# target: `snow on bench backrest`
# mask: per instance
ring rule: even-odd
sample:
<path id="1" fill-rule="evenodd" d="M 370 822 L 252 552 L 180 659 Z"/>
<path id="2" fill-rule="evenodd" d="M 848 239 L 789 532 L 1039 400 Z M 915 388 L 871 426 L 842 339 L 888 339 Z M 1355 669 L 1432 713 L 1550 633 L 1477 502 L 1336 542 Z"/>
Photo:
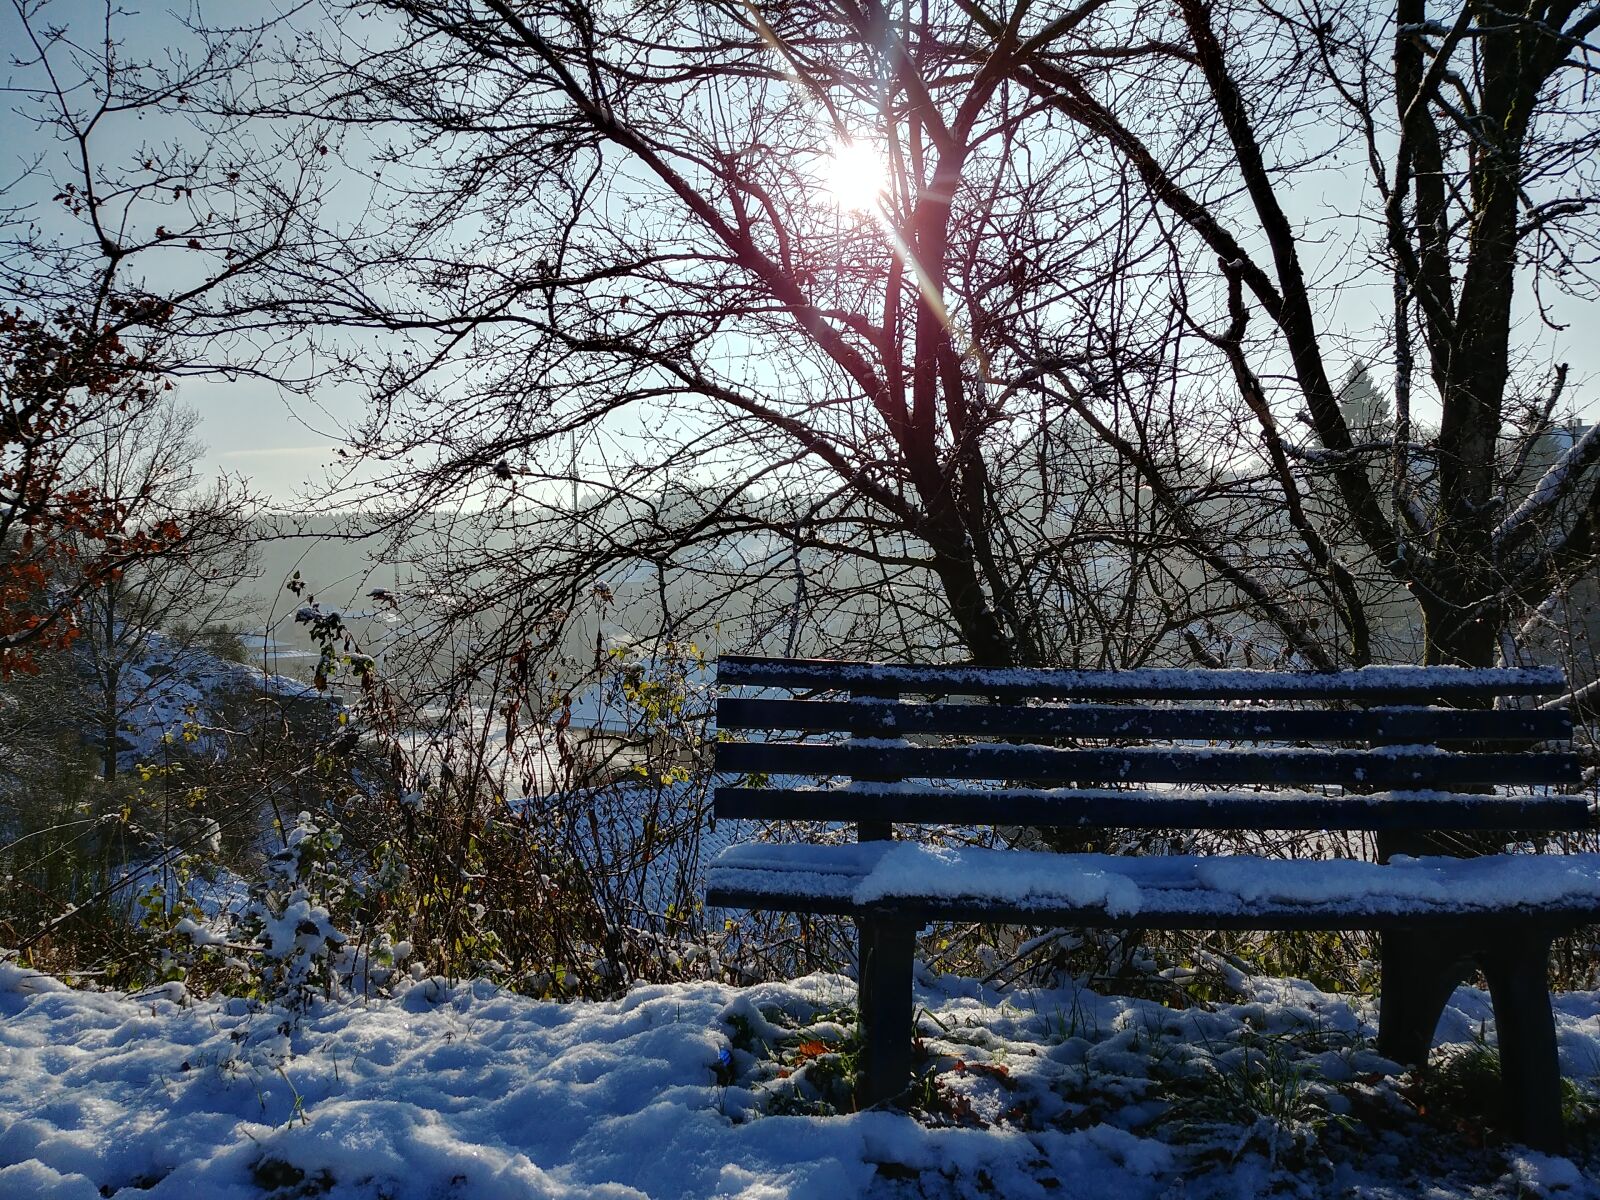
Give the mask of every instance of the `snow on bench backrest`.
<path id="1" fill-rule="evenodd" d="M 1184 670 L 1078 671 L 895 665 L 727 656 L 718 662 L 719 685 L 760 689 L 757 696 L 724 695 L 717 710 L 721 730 L 832 734 L 827 740 L 793 741 L 764 737 L 719 745 L 718 771 L 756 776 L 851 777 L 845 787 L 750 786 L 750 779 L 716 789 L 718 816 L 767 819 L 852 820 L 882 828 L 885 822 L 1083 826 L 1320 829 L 1468 828 L 1578 829 L 1589 819 L 1583 797 L 1550 795 L 1548 785 L 1577 783 L 1582 776 L 1575 755 L 1515 746 L 1570 739 L 1571 715 L 1559 709 L 1440 708 L 1432 704 L 1565 692 L 1559 670 L 1384 667 L 1325 673 Z M 852 699 L 774 698 L 772 688 L 847 693 Z M 993 703 L 902 701 L 907 695 L 992 697 Z M 1544 795 L 1484 794 L 1495 786 L 1545 786 Z M 1314 790 L 1239 792 L 1238 784 Z M 976 735 L 957 744 L 939 744 L 938 734 Z M 1063 703 L 1084 698 L 1146 703 Z M 1343 707 L 1294 707 L 1301 700 Z"/>
<path id="2" fill-rule="evenodd" d="M 865 663 L 836 660 L 774 659 L 726 654 L 718 659 L 718 681 L 722 686 L 741 685 L 793 688 L 826 688 L 871 693 L 1093 699 L 1365 699 L 1394 702 L 1554 694 L 1567 690 L 1563 673 L 1554 667 L 1469 669 L 1448 667 L 1379 666 L 1336 672 L 1274 672 L 1270 671 L 1157 668 L 1111 671 Z"/>

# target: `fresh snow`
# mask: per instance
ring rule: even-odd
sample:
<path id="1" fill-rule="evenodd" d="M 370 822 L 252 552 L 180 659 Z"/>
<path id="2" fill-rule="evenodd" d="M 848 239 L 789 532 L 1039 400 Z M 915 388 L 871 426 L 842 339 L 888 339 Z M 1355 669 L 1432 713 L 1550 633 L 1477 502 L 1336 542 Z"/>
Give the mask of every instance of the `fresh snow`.
<path id="1" fill-rule="evenodd" d="M 122 669 L 118 682 L 119 734 L 123 743 L 118 755 L 119 767 L 127 770 L 139 763 L 160 762 L 166 737 L 175 735 L 195 713 L 203 723 L 217 719 L 216 705 L 229 695 L 268 695 L 287 700 L 332 705 L 333 701 L 307 683 L 220 658 L 199 647 L 178 645 L 157 630 L 144 630 L 139 635 L 143 646 Z M 199 749 L 208 749 L 208 737 L 202 733 Z"/>
<path id="2" fill-rule="evenodd" d="M 1195 875 L 1205 886 L 1235 895 L 1243 901 L 1306 905 L 1356 903 L 1362 900 L 1474 908 L 1550 907 L 1587 900 L 1600 913 L 1600 854 L 1580 853 L 1567 855 L 1503 854 L 1468 859 L 1395 857 L 1386 865 L 1354 860 L 1323 860 L 1312 862 L 1241 857 L 1207 857 L 1196 862 Z"/>
<path id="3" fill-rule="evenodd" d="M 902 693 L 980 695 L 994 693 L 1086 698 L 1209 698 L 1272 699 L 1380 696 L 1394 701 L 1403 696 L 1425 699 L 1447 694 L 1505 695 L 1565 692 L 1565 676 L 1559 668 L 1472 668 L 1381 665 L 1331 672 L 1196 668 L 1144 668 L 1120 670 L 1091 670 L 983 667 L 968 665 L 914 665 L 822 660 L 757 659 L 725 654 L 718 661 L 718 680 L 725 686 L 765 686 L 849 688 L 869 695 L 874 690 Z"/>
<path id="4" fill-rule="evenodd" d="M 237 1000 L 182 1001 L 181 985 L 141 996 L 76 991 L 12 964 L 0 964 L 0 1196 L 44 1199 L 265 1200 L 324 1195 L 333 1200 L 736 1197 L 753 1200 L 998 1196 L 1197 1200 L 1264 1195 L 1482 1200 L 1492 1197 L 1593 1197 L 1596 1162 L 1479 1145 L 1466 1132 L 1425 1125 L 1370 1042 L 1370 1006 L 1292 981 L 1236 979 L 1248 1002 L 1183 1010 L 1080 990 L 998 992 L 968 980 L 920 975 L 916 995 L 923 1045 L 937 1068 L 946 1118 L 881 1110 L 842 1116 L 772 1115 L 793 1079 L 765 1052 L 796 1025 L 841 1033 L 832 1016 L 856 999 L 851 981 L 830 975 L 742 989 L 711 983 L 640 987 L 619 1002 L 554 1004 L 520 998 L 487 984 L 418 979 L 396 998 L 318 1007 L 299 1020 Z M 1232 1111 L 1174 1109 L 1157 1081 L 1222 1079 L 1270 1045 L 1296 1048 L 1295 1070 L 1320 1112 L 1363 1117 L 1353 1132 L 1296 1117 L 1275 1125 Z M 1600 993 L 1557 997 L 1558 1036 L 1564 1069 L 1586 1087 L 1600 1069 Z M 1458 1050 L 1494 1023 L 1486 995 L 1462 988 L 1439 1031 Z"/>
<path id="5" fill-rule="evenodd" d="M 1284 788 L 1237 790 L 1198 789 L 1180 782 L 1154 782 L 1147 788 L 1041 787 L 1010 786 L 976 781 L 935 779 L 924 782 L 909 780 L 881 781 L 854 779 L 821 786 L 798 784 L 805 776 L 770 776 L 768 786 L 776 788 L 775 778 L 794 791 L 814 793 L 823 798 L 841 795 L 968 795 L 1001 806 L 1019 801 L 1081 801 L 1100 800 L 1122 804 L 1166 805 L 1177 799 L 1223 809 L 1233 805 L 1269 803 L 1284 806 L 1326 804 L 1331 800 L 1356 808 L 1380 808 L 1393 802 L 1451 805 L 1491 802 L 1499 804 L 1542 803 L 1554 800 L 1583 802 L 1583 797 L 1562 796 L 1546 785 L 1524 790 L 1515 796 L 1506 789 L 1497 794 L 1452 792 L 1433 789 L 1398 789 L 1368 793 L 1345 793 L 1335 784 L 1317 792 Z"/>
<path id="6" fill-rule="evenodd" d="M 1492 542 L 1498 552 L 1524 525 L 1542 515 L 1564 492 L 1568 481 L 1575 472 L 1582 473 L 1600 454 L 1600 423 L 1591 426 L 1556 459 L 1541 477 L 1527 496 L 1493 531 Z"/>
<path id="7" fill-rule="evenodd" d="M 926 845 L 907 841 L 838 844 L 743 844 L 730 847 L 714 861 L 707 881 L 713 890 L 846 900 L 863 905 L 900 896 L 983 901 L 1041 909 L 1102 909 L 1114 918 L 1151 910 L 1212 914 L 1260 909 L 1260 905 L 1326 907 L 1342 912 L 1384 914 L 1446 909 L 1576 909 L 1600 913 L 1600 853 L 1492 855 L 1469 859 L 1396 857 L 1385 866 L 1351 859 L 1288 860 L 1243 856 L 1122 856 Z"/>

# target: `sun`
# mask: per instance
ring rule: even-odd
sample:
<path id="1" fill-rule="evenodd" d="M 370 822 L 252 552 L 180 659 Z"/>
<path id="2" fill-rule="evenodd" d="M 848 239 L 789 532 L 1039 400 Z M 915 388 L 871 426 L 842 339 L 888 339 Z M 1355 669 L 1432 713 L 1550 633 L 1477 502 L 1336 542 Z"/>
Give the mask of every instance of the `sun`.
<path id="1" fill-rule="evenodd" d="M 889 187 L 889 172 L 884 159 L 868 144 L 842 139 L 835 144 L 826 164 L 826 182 L 828 190 L 842 209 L 873 214 L 880 210 Z"/>

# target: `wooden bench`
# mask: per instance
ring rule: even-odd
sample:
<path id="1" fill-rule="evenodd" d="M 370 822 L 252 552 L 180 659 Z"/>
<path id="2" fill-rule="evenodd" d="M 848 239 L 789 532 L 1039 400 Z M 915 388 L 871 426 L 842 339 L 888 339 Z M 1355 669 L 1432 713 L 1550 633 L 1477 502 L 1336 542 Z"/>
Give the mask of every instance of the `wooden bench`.
<path id="1" fill-rule="evenodd" d="M 1566 692 L 1560 671 L 1541 669 L 1372 668 L 1335 673 L 1175 670 L 1090 671 L 928 667 L 724 656 L 718 665 L 720 731 L 761 733 L 718 745 L 717 817 L 855 823 L 856 843 L 734 845 L 710 869 L 708 905 L 853 916 L 858 926 L 863 1103 L 896 1097 L 911 1081 L 912 963 L 916 933 L 931 920 L 1148 929 L 1381 930 L 1385 939 L 1379 1050 L 1404 1063 L 1424 1062 L 1445 1002 L 1474 963 L 1483 969 L 1492 993 L 1511 1132 L 1532 1146 L 1562 1145 L 1557 1052 L 1547 982 L 1549 943 L 1556 934 L 1600 919 L 1600 854 L 1399 857 L 1386 865 L 1345 859 L 1284 861 L 1248 856 L 1111 856 L 895 842 L 894 824 L 1193 830 L 1343 830 L 1405 833 L 1509 831 L 1508 841 L 1589 827 L 1587 799 L 1551 790 L 1581 780 L 1576 756 L 1537 745 L 1571 739 L 1571 715 L 1556 708 L 1489 708 L 1495 699 Z M 783 731 L 826 735 L 820 740 L 777 740 Z M 801 785 L 816 777 L 849 778 L 850 783 Z"/>

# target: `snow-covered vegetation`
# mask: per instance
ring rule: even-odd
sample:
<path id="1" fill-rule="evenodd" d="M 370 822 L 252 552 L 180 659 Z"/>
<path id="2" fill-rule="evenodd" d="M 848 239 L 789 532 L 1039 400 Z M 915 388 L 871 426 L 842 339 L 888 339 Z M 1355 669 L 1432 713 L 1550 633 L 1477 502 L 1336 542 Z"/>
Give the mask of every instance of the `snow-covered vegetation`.
<path id="1" fill-rule="evenodd" d="M 408 974 L 389 1000 L 314 1005 L 298 1019 L 249 1001 L 191 998 L 175 986 L 130 996 L 79 991 L 14 965 L 0 968 L 0 1193 L 49 1200 L 328 1197 L 332 1200 L 739 1198 L 746 1200 L 834 1200 L 843 1196 L 1111 1200 L 1268 1196 L 1454 1200 L 1580 1200 L 1600 1193 L 1600 993 L 1569 993 L 1558 1004 L 1558 1031 L 1579 1147 L 1568 1159 L 1486 1141 L 1482 1120 L 1493 1105 L 1492 1021 L 1486 994 L 1464 988 L 1448 1010 L 1432 1079 L 1404 1075 L 1372 1049 L 1371 1004 L 1293 981 L 1227 975 L 1224 1000 L 1180 1008 L 1078 988 L 997 990 L 966 979 L 923 975 L 917 986 L 920 1085 L 903 1107 L 851 1112 L 855 984 L 835 974 L 741 988 L 715 983 L 642 986 L 615 1002 L 540 1003 L 487 984 Z"/>

